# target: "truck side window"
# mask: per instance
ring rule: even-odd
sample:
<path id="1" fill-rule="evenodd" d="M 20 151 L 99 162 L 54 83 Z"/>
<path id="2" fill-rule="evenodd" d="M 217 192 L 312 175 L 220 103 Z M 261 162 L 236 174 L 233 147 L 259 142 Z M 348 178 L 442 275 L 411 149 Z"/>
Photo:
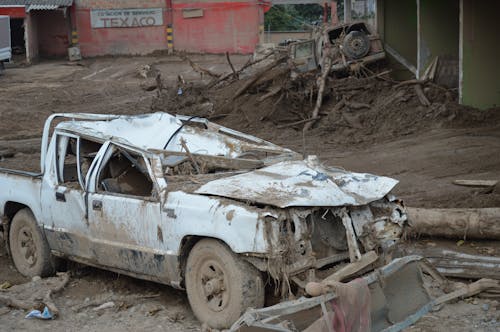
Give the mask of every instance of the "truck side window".
<path id="1" fill-rule="evenodd" d="M 80 138 L 80 154 L 79 159 L 81 172 L 82 174 L 82 178 L 85 180 L 91 165 L 97 154 L 101 148 L 103 144 L 92 141 Z"/>
<path id="2" fill-rule="evenodd" d="M 59 184 L 70 184 L 73 186 L 78 186 L 79 179 L 78 176 L 78 168 L 76 155 L 77 153 L 77 138 L 60 135 L 57 138 L 57 176 Z"/>
<path id="3" fill-rule="evenodd" d="M 58 135 L 57 140 L 57 173 L 58 183 L 67 185 L 72 187 L 84 189 L 85 180 L 91 164 L 100 148 L 102 147 L 102 144 L 84 139 L 63 135 Z"/>
<path id="4" fill-rule="evenodd" d="M 142 156 L 135 155 L 125 150 L 117 148 L 111 157 L 102 168 L 98 178 L 97 191 L 115 193 L 134 196 L 149 197 L 153 196 L 153 184 L 148 173 L 145 161 Z"/>

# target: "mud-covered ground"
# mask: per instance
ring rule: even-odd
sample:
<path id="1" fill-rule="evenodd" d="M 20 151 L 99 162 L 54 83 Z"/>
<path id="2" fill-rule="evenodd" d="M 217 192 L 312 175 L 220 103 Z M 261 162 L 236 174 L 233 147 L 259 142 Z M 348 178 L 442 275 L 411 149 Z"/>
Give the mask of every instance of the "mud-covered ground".
<path id="1" fill-rule="evenodd" d="M 269 121 L 260 121 L 263 112 L 269 112 L 272 99 L 258 104 L 248 95 L 233 103 L 225 96 L 218 98 L 226 104 L 215 104 L 214 115 L 229 114 L 214 121 L 309 154 L 317 154 L 326 163 L 352 170 L 391 176 L 401 181 L 395 192 L 411 206 L 440 207 L 491 207 L 500 205 L 500 187 L 491 191 L 456 186 L 451 183 L 456 179 L 500 179 L 500 113 L 471 111 L 472 117 L 465 113 L 466 109 L 456 106 L 454 92 L 448 94 L 425 91 L 431 102 L 440 101 L 428 109 L 401 95 L 394 100 L 384 82 L 375 82 L 373 88 L 391 100 L 387 105 L 379 104 L 378 110 L 353 110 L 348 114 L 349 120 L 342 122 L 333 108 L 337 97 L 334 92 L 323 109 L 323 117 L 307 135 L 304 142 L 300 126 L 278 129 L 280 125 L 298 120 L 294 106 L 285 104 Z M 27 68 L 8 68 L 0 80 L 0 153 L 11 150 L 15 157 L 1 160 L 0 167 L 25 169 L 36 171 L 39 167 L 39 145 L 43 122 L 48 115 L 58 112 L 82 112 L 132 114 L 173 109 L 180 112 L 179 105 L 183 105 L 188 113 L 193 113 L 199 99 L 190 102 L 189 88 L 182 96 L 155 100 L 158 91 L 145 91 L 152 78 L 144 79 L 137 70 L 148 64 L 162 73 L 166 88 L 163 95 L 176 96 L 179 74 L 188 82 L 196 84 L 208 78 L 192 71 L 190 66 L 177 57 L 121 57 L 86 60 L 78 65 L 49 60 Z M 0 330 L 93 331 L 101 330 L 120 331 L 158 330 L 177 331 L 200 330 L 200 325 L 193 316 L 184 293 L 167 287 L 90 268 L 78 268 L 71 282 L 55 300 L 61 311 L 61 317 L 53 321 L 25 320 L 23 311 L 0 308 Z M 447 306 L 425 317 L 409 331 L 497 331 L 500 327 L 500 309 L 497 302 L 475 298 Z M 27 281 L 14 270 L 3 248 L 0 254 L 0 284 L 6 281 L 16 285 Z M 216 72 L 230 72 L 224 56 L 191 56 L 192 60 Z M 96 312 L 91 307 L 80 310 L 74 309 L 90 301 L 104 302 L 114 295 L 126 300 L 116 301 L 114 308 Z M 248 56 L 235 56 L 231 59 L 237 68 L 247 62 Z M 358 102 L 376 104 L 375 97 L 361 93 Z M 158 297 L 139 299 L 138 295 L 158 294 Z M 474 247 L 474 243 L 467 241 L 464 245 Z"/>

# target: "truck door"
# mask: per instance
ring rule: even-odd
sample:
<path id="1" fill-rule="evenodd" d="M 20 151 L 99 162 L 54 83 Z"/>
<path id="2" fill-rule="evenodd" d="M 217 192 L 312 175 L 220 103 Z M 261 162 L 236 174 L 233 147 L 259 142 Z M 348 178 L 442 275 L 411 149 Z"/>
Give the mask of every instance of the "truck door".
<path id="1" fill-rule="evenodd" d="M 55 133 L 49 148 L 46 167 L 42 185 L 41 199 L 44 218 L 44 227 L 47 239 L 52 249 L 69 256 L 93 259 L 91 247 L 91 235 L 87 218 L 87 214 L 85 186 L 85 176 L 95 156 L 101 145 L 97 143 L 87 142 L 82 150 L 82 139 L 74 135 L 63 133 Z"/>
<path id="2" fill-rule="evenodd" d="M 149 161 L 140 153 L 132 151 L 110 143 L 101 161 L 89 181 L 93 186 L 89 194 L 89 214 L 90 230 L 94 241 L 94 248 L 99 264 L 144 275 L 157 276 L 166 282 L 167 268 L 164 261 L 166 244 L 164 230 L 161 221 L 160 211 L 161 207 Z"/>

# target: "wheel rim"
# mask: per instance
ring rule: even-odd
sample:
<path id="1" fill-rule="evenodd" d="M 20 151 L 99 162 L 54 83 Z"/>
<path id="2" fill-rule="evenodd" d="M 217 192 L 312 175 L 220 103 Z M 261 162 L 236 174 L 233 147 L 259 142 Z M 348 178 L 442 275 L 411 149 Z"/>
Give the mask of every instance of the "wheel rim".
<path id="1" fill-rule="evenodd" d="M 32 230 L 28 227 L 24 227 L 19 230 L 18 244 L 21 255 L 24 259 L 25 264 L 29 267 L 35 266 L 37 259 L 37 249 L 34 242 L 33 237 Z"/>
<path id="2" fill-rule="evenodd" d="M 229 290 L 227 286 L 227 276 L 221 265 L 217 261 L 209 260 L 200 266 L 199 275 L 199 284 L 200 294 L 204 300 L 208 308 L 215 312 L 220 312 L 227 306 L 229 299 Z"/>

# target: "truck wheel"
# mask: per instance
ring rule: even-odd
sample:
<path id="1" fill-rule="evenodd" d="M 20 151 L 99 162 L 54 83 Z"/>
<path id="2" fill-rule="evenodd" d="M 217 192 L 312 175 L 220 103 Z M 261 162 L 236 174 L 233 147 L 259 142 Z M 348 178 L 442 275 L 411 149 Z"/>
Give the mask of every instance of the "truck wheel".
<path id="1" fill-rule="evenodd" d="M 14 217 L 10 225 L 9 238 L 9 243 L 11 255 L 15 266 L 20 273 L 27 277 L 32 277 L 36 276 L 45 277 L 52 275 L 55 271 L 55 263 L 50 251 L 49 246 L 32 213 L 29 209 L 21 209 Z"/>
<path id="2" fill-rule="evenodd" d="M 258 308 L 264 306 L 264 287 L 261 273 L 255 268 L 237 256 L 225 244 L 213 239 L 202 239 L 192 249 L 187 260 L 186 273 L 186 288 L 189 301 L 192 309 L 197 318 L 211 327 L 217 329 L 229 328 L 249 307 Z"/>
<path id="3" fill-rule="evenodd" d="M 352 31 L 344 37 L 343 45 L 343 51 L 349 58 L 354 59 L 359 59 L 367 55 L 371 48 L 369 37 L 362 31 Z"/>

